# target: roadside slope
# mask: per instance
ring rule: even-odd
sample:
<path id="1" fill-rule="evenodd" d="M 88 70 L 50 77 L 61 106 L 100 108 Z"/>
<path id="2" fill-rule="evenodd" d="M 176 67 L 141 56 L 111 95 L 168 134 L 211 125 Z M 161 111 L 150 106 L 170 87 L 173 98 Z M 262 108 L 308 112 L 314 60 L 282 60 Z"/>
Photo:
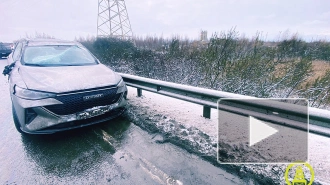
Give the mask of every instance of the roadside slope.
<path id="1" fill-rule="evenodd" d="M 198 155 L 216 165 L 237 174 L 242 178 L 253 179 L 258 183 L 262 184 L 266 183 L 279 184 L 284 184 L 284 172 L 287 165 L 222 165 L 218 163 L 216 159 L 217 143 L 217 111 L 212 108 L 211 119 L 206 119 L 202 117 L 202 106 L 164 96 L 149 92 L 143 90 L 143 97 L 137 97 L 136 89 L 129 87 L 128 99 L 129 107 L 128 115 L 140 127 L 151 132 L 161 132 L 165 137 L 165 142 L 170 142 Z M 330 151 L 330 147 L 323 143 L 329 143 L 330 139 L 312 134 L 309 138 L 310 164 L 314 167 L 316 179 L 315 184 L 330 184 L 330 181 L 326 179 L 329 176 L 330 160 L 326 153 L 321 151 Z"/>

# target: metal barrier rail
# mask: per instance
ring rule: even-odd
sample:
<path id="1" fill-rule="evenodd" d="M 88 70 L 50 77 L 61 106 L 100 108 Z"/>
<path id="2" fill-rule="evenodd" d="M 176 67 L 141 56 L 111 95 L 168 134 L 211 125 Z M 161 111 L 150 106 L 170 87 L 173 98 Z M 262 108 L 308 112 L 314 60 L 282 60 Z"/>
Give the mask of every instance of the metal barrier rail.
<path id="1" fill-rule="evenodd" d="M 198 104 L 203 106 L 203 117 L 210 118 L 211 114 L 211 108 L 227 111 L 242 115 L 251 115 L 260 119 L 269 121 L 302 130 L 306 130 L 306 125 L 300 121 L 307 116 L 305 111 L 299 108 L 291 108 L 287 103 L 277 102 L 271 102 L 273 103 L 258 101 L 255 104 L 255 101 L 248 101 L 248 99 L 255 99 L 262 100 L 262 99 L 254 97 L 219 91 L 195 87 L 157 80 L 132 75 L 119 73 L 128 86 L 137 88 L 137 93 L 139 97 L 142 96 L 142 90 L 145 90 L 163 95 L 194 103 Z M 309 122 L 309 131 L 313 133 L 330 137 L 330 111 L 310 107 L 308 108 Z M 222 98 L 231 99 L 247 99 L 245 100 L 236 100 L 229 104 L 218 106 L 217 101 Z"/>

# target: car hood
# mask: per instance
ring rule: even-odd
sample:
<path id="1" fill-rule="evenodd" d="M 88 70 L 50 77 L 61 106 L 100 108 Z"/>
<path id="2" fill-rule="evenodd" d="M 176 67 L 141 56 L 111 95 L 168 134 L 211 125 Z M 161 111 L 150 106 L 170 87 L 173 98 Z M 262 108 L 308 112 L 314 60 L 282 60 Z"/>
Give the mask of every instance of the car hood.
<path id="1" fill-rule="evenodd" d="M 19 69 L 19 72 L 28 89 L 57 93 L 61 93 L 81 90 L 101 87 L 115 85 L 120 81 L 121 77 L 110 69 L 102 64 L 97 65 L 81 66 L 72 66 L 50 67 L 21 66 Z"/>

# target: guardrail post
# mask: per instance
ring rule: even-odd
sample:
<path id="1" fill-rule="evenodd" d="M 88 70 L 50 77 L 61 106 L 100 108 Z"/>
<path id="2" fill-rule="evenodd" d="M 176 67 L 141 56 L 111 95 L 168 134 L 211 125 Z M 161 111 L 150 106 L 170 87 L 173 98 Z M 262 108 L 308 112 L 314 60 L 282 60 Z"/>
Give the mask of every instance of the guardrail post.
<path id="1" fill-rule="evenodd" d="M 203 117 L 210 119 L 211 113 L 211 108 L 207 106 L 204 105 L 203 108 Z"/>
<path id="2" fill-rule="evenodd" d="M 142 89 L 138 88 L 137 89 L 137 96 L 140 97 L 142 96 Z"/>

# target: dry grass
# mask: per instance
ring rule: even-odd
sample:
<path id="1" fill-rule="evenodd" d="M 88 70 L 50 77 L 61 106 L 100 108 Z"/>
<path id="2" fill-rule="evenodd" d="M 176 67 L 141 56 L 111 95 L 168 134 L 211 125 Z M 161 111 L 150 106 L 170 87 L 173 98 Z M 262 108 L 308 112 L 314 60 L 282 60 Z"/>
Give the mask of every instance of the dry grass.
<path id="1" fill-rule="evenodd" d="M 324 76 L 327 70 L 330 70 L 330 63 L 329 61 L 325 61 L 315 60 L 316 61 L 312 61 L 312 65 L 313 71 L 311 76 L 309 76 L 307 80 L 301 84 L 298 88 L 301 88 L 306 87 L 307 82 L 308 83 L 310 84 L 318 78 Z"/>
<path id="2" fill-rule="evenodd" d="M 330 62 L 328 61 L 321 61 L 317 60 L 312 62 L 313 68 L 313 75 L 309 77 L 308 82 L 311 82 L 317 78 L 322 76 L 327 72 L 325 71 L 330 70 Z"/>
<path id="3" fill-rule="evenodd" d="M 327 70 L 330 70 L 330 62 L 328 61 L 314 60 L 316 61 L 312 61 L 312 64 L 313 72 L 311 76 L 308 76 L 310 77 L 297 88 L 301 88 L 305 87 L 305 86 L 308 82 L 309 84 L 315 80 L 319 77 L 321 77 L 325 74 Z M 276 66 L 276 70 L 275 73 L 277 77 L 285 75 L 285 71 L 280 70 L 283 69 L 285 66 L 285 64 L 280 64 Z"/>

